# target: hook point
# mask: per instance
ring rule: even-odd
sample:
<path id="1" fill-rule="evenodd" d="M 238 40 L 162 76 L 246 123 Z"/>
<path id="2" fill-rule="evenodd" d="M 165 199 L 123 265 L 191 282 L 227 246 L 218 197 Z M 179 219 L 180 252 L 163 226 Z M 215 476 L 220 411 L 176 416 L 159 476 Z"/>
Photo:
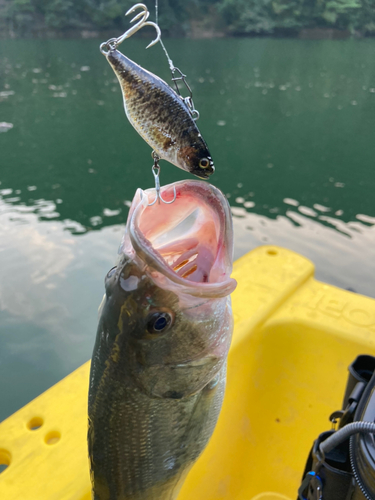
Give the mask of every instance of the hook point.
<path id="1" fill-rule="evenodd" d="M 168 201 L 164 200 L 161 194 L 160 179 L 159 181 L 160 171 L 160 167 L 158 161 L 159 163 L 160 158 L 155 151 L 152 152 L 152 156 L 154 159 L 154 164 L 152 167 L 152 172 L 154 176 L 155 184 L 155 189 L 156 193 L 154 201 L 150 203 L 148 203 L 148 206 L 153 206 L 157 201 L 160 205 L 160 201 L 166 204 L 172 204 L 176 199 L 177 195 L 175 185 L 173 188 L 174 192 L 174 196 L 172 200 Z"/>
<path id="2" fill-rule="evenodd" d="M 142 11 L 135 15 L 135 16 L 130 22 L 138 21 L 137 23 L 127 30 L 124 34 L 119 37 L 115 39 L 110 39 L 114 41 L 115 48 L 123 42 L 127 38 L 131 36 L 144 26 L 147 25 L 153 26 L 157 30 L 157 35 L 156 39 L 149 44 L 147 48 L 150 47 L 159 41 L 161 37 L 161 33 L 160 29 L 158 25 L 152 22 L 148 22 L 149 12 L 146 6 L 141 3 L 137 3 L 126 12 L 125 15 L 126 16 L 134 12 L 137 9 L 141 7 Z M 101 48 L 102 53 L 105 54 L 105 53 L 102 49 L 102 47 L 109 43 L 109 41 L 101 45 Z"/>

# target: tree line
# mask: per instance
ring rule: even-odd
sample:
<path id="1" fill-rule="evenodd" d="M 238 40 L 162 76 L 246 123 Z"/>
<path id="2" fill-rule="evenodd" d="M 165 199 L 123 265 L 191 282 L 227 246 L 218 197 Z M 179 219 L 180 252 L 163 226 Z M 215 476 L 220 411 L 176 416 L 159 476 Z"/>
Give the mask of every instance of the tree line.
<path id="1" fill-rule="evenodd" d="M 217 34 L 238 36 L 249 35 L 270 35 L 276 34 L 296 35 L 303 29 L 316 28 L 332 28 L 349 31 L 364 36 L 375 34 L 375 0 L 159 0 L 159 24 L 166 35 L 177 36 L 208 36 Z M 128 28 L 128 19 L 124 19 L 124 13 L 134 4 L 136 0 L 0 0 L 0 24 L 2 31 L 17 36 L 32 34 L 36 30 L 42 33 L 78 30 L 104 30 Z M 146 2 L 152 16 L 154 13 L 154 0 Z"/>

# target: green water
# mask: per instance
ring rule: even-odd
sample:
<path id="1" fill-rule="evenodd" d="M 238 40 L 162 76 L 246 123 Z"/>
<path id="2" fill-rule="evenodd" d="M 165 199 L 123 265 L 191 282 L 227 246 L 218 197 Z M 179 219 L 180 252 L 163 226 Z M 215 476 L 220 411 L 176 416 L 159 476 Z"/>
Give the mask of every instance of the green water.
<path id="1" fill-rule="evenodd" d="M 14 125 L 0 137 L 0 421 L 90 358 L 96 330 L 97 308 L 103 293 L 103 277 L 114 261 L 134 189 L 152 187 L 150 149 L 126 121 L 117 79 L 98 49 L 99 41 L 2 41 L 0 45 L 0 121 Z M 174 63 L 187 74 L 201 118 L 198 123 L 211 151 L 217 170 L 211 181 L 224 191 L 233 207 L 236 257 L 263 243 L 283 245 L 314 260 L 318 279 L 375 297 L 375 205 L 374 142 L 375 120 L 375 66 L 373 62 L 375 40 L 317 41 L 259 39 L 223 39 L 203 41 L 165 40 Z M 159 46 L 144 50 L 147 41 L 133 39 L 120 47 L 128 56 L 166 80 L 170 78 L 164 54 Z M 161 183 L 183 179 L 189 174 L 162 162 Z"/>

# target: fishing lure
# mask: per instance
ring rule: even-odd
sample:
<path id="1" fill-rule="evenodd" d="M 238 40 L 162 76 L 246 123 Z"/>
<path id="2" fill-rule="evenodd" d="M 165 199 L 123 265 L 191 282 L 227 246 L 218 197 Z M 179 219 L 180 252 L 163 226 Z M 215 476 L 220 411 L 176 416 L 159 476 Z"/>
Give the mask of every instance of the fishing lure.
<path id="1" fill-rule="evenodd" d="M 165 159 L 176 166 L 201 178 L 206 179 L 215 171 L 214 164 L 207 146 L 195 122 L 199 114 L 194 108 L 190 89 L 185 80 L 185 75 L 177 68 L 171 67 L 173 74 L 176 70 L 180 76 L 173 79 L 178 90 L 177 81 L 182 79 L 190 93 L 190 97 L 184 98 L 159 77 L 144 69 L 117 50 L 118 46 L 142 27 L 148 25 L 155 27 L 158 36 L 147 47 L 151 46 L 160 41 L 161 33 L 158 25 L 147 20 L 150 15 L 145 4 L 135 4 L 125 15 L 132 13 L 139 8 L 143 9 L 130 22 L 139 21 L 119 38 L 113 38 L 101 44 L 100 49 L 107 59 L 118 79 L 122 90 L 125 112 L 130 122 L 143 139 L 151 146 L 159 159 Z"/>

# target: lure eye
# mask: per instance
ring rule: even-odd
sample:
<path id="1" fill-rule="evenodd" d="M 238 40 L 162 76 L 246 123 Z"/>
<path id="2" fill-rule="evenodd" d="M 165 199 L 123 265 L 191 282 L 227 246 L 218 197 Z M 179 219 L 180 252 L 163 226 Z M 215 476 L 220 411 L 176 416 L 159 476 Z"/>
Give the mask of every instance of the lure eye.
<path id="1" fill-rule="evenodd" d="M 210 163 L 208 159 L 206 158 L 201 158 L 199 162 L 199 166 L 204 169 L 209 167 Z"/>
<path id="2" fill-rule="evenodd" d="M 147 329 L 149 333 L 154 334 L 158 334 L 163 332 L 171 326 L 173 319 L 170 313 L 164 312 L 157 312 L 150 315 L 147 324 Z"/>

